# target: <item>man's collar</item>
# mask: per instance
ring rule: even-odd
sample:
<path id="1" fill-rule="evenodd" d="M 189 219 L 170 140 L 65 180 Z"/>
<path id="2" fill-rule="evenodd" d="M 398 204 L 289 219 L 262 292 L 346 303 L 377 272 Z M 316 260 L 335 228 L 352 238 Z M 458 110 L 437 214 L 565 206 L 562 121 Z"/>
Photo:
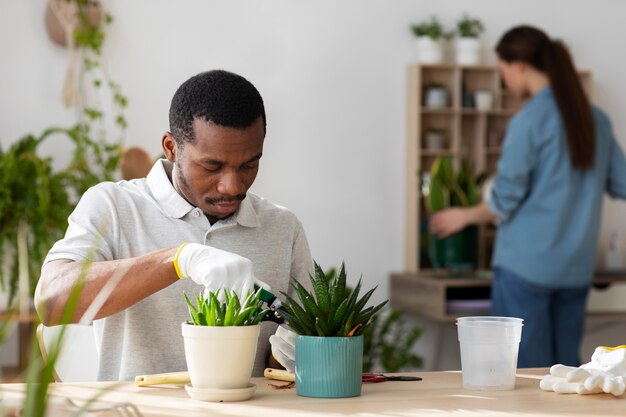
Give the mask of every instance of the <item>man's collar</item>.
<path id="1" fill-rule="evenodd" d="M 153 195 L 162 209 L 169 216 L 175 218 L 182 218 L 190 211 L 195 208 L 177 192 L 172 183 L 168 174 L 172 174 L 172 163 L 164 159 L 156 160 L 156 162 L 147 176 L 147 183 Z"/>
<path id="2" fill-rule="evenodd" d="M 153 195 L 161 207 L 170 217 L 177 218 L 181 218 L 195 208 L 183 197 L 178 192 L 174 187 L 170 179 L 172 172 L 173 164 L 164 158 L 156 162 L 147 176 L 147 184 Z M 234 216 L 234 222 L 246 227 L 255 227 L 259 226 L 257 215 L 252 203 L 250 194 L 248 193 L 240 205 Z"/>
<path id="3" fill-rule="evenodd" d="M 247 193 L 246 197 L 241 203 L 236 214 L 236 219 L 237 223 L 243 226 L 248 227 L 255 227 L 259 226 L 259 223 L 257 215 L 252 203 L 250 193 Z"/>

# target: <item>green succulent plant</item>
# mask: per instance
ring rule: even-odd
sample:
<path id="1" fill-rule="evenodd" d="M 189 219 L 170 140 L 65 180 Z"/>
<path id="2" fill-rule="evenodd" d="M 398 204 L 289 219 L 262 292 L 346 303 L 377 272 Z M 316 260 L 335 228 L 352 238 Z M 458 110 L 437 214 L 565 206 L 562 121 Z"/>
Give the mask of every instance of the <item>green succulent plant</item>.
<path id="1" fill-rule="evenodd" d="M 361 288 L 361 278 L 353 290 L 346 288 L 346 274 L 344 262 L 342 263 L 339 272 L 328 277 L 319 265 L 314 261 L 314 275 L 309 275 L 313 290 L 312 294 L 297 280 L 292 281 L 296 293 L 300 303 L 288 294 L 281 292 L 285 298 L 283 315 L 291 328 L 297 333 L 301 335 L 331 337 L 357 336 L 362 334 L 371 323 L 374 316 L 388 301 L 387 300 L 375 306 L 365 307 L 376 287 L 370 290 L 359 298 L 359 292 Z"/>
<path id="2" fill-rule="evenodd" d="M 187 303 L 192 324 L 202 326 L 245 326 L 259 324 L 269 309 L 264 309 L 260 307 L 260 303 L 261 288 L 255 292 L 248 292 L 243 302 L 240 302 L 238 295 L 233 291 L 224 288 L 225 301 L 220 301 L 219 298 L 220 289 L 216 292 L 209 292 L 208 296 L 197 294 L 195 306 L 185 292 L 183 293 L 186 303 Z"/>

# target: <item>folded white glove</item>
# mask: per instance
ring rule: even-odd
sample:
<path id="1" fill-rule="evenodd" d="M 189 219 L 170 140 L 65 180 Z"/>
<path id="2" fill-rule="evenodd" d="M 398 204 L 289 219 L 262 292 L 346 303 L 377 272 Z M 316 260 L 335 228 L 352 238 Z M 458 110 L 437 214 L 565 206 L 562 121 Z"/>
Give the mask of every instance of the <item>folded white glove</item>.
<path id="1" fill-rule="evenodd" d="M 540 383 L 540 389 L 562 393 L 594 394 L 603 392 L 618 396 L 624 393 L 626 386 L 625 382 L 626 374 L 626 344 L 615 348 L 603 347 L 597 347 L 590 362 L 577 368 L 563 365 L 555 365 L 550 368 L 550 374 L 545 376 Z"/>
<path id="2" fill-rule="evenodd" d="M 179 278 L 190 278 L 195 282 L 205 287 L 205 297 L 210 291 L 215 292 L 223 288 L 233 290 L 242 301 L 248 292 L 253 292 L 256 284 L 270 291 L 270 286 L 254 278 L 252 263 L 249 259 L 236 254 L 205 245 L 192 243 L 185 243 L 179 247 L 173 262 Z M 224 295 L 222 290 L 219 297 L 223 300 Z"/>
<path id="3" fill-rule="evenodd" d="M 296 333 L 291 330 L 287 326 L 281 325 L 277 329 L 274 335 L 270 336 L 269 340 L 273 357 L 290 373 L 295 373 L 295 353 Z"/>

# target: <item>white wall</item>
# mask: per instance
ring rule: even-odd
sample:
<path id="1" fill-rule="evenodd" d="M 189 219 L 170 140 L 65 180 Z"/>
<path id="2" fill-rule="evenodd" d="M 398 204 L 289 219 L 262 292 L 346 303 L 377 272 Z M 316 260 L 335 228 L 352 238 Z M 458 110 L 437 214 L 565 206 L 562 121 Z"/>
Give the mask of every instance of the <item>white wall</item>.
<path id="1" fill-rule="evenodd" d="M 450 28 L 465 10 L 481 18 L 486 26 L 485 43 L 489 52 L 503 31 L 519 23 L 531 23 L 566 41 L 572 48 L 579 67 L 593 71 L 594 99 L 611 115 L 618 138 L 626 145 L 626 119 L 621 117 L 626 107 L 625 55 L 621 53 L 626 30 L 623 25 L 626 3 L 619 0 L 537 0 L 515 1 L 472 0 L 342 0 L 236 0 L 227 2 L 208 0 L 103 0 L 115 19 L 109 29 L 105 51 L 109 71 L 129 98 L 127 145 L 141 145 L 158 155 L 161 133 L 168 128 L 167 112 L 174 89 L 189 76 L 207 69 L 222 68 L 238 72 L 254 82 L 265 99 L 268 119 L 268 134 L 260 174 L 252 190 L 292 209 L 301 219 L 307 231 L 313 255 L 325 267 L 345 261 L 354 283 L 361 273 L 367 287 L 379 283 L 376 300 L 387 296 L 387 274 L 403 268 L 405 67 L 415 61 L 410 24 L 436 15 Z M 46 1 L 0 0 L 0 115 L 0 138 L 3 148 L 26 132 L 38 133 L 47 126 L 72 124 L 74 112 L 63 108 L 58 98 L 67 60 L 65 51 L 49 42 L 42 23 Z M 621 229 L 622 240 L 626 235 L 624 204 L 612 204 L 606 211 L 606 226 Z M 50 151 L 58 155 L 66 152 L 61 145 Z"/>

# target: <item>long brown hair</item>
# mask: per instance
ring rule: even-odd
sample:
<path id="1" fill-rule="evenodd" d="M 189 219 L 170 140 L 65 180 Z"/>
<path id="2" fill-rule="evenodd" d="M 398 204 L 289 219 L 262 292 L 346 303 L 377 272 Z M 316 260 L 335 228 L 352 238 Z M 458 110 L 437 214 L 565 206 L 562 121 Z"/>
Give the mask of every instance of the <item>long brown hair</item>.
<path id="1" fill-rule="evenodd" d="M 505 33 L 496 46 L 496 52 L 501 60 L 506 62 L 521 61 L 527 63 L 547 75 L 558 107 L 567 133 L 570 158 L 573 167 L 580 170 L 585 170 L 593 167 L 595 148 L 595 125 L 589 101 L 584 91 L 568 50 L 562 42 L 551 40 L 542 30 L 529 26 L 518 26 Z"/>

